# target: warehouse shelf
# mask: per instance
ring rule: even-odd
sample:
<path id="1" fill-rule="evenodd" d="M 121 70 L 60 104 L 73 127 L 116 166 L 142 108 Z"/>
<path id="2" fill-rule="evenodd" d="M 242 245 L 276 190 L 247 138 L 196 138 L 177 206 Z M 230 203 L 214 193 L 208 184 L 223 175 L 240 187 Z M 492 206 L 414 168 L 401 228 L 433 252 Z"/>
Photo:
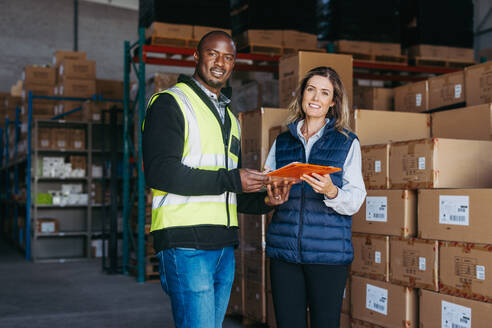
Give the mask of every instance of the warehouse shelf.
<path id="1" fill-rule="evenodd" d="M 51 154 L 56 153 L 75 154 L 86 154 L 90 151 L 86 150 L 82 150 L 66 149 L 41 149 L 37 151 L 37 152 L 41 154 Z"/>
<path id="2" fill-rule="evenodd" d="M 72 204 L 61 205 L 47 204 L 37 204 L 39 205 L 33 204 L 33 206 L 38 208 L 41 209 L 45 208 L 54 209 L 59 209 L 78 208 L 88 208 L 89 206 L 90 205 Z"/>
<path id="3" fill-rule="evenodd" d="M 45 233 L 37 232 L 36 235 L 37 238 L 41 238 L 58 237 L 65 237 L 82 236 L 86 236 L 90 235 L 86 232 L 82 231 L 78 232 L 61 232 Z"/>
<path id="4" fill-rule="evenodd" d="M 38 263 L 60 263 L 77 262 L 82 262 L 91 260 L 86 257 L 74 257 L 72 258 L 51 258 L 39 259 L 35 261 Z"/>
<path id="5" fill-rule="evenodd" d="M 83 177 L 48 177 L 42 176 L 40 177 L 34 177 L 39 181 L 62 181 L 60 182 L 69 181 L 87 181 L 89 178 L 87 176 Z"/>

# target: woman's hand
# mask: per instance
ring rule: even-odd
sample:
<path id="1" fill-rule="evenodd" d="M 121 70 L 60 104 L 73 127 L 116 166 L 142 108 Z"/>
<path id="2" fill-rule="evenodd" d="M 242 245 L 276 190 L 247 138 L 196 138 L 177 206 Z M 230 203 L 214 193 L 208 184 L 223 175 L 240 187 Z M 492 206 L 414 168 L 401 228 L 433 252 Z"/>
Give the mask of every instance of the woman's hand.
<path id="1" fill-rule="evenodd" d="M 267 195 L 265 198 L 265 204 L 272 207 L 282 204 L 288 200 L 290 190 L 292 185 L 297 182 L 290 180 L 284 180 L 282 181 L 275 181 L 271 184 L 267 184 Z"/>
<path id="2" fill-rule="evenodd" d="M 335 198 L 338 194 L 338 189 L 333 183 L 331 179 L 330 174 L 322 175 L 313 172 L 312 176 L 306 174 L 302 175 L 301 180 L 305 181 L 312 187 L 315 192 L 320 193 L 326 195 L 327 198 L 331 199 Z"/>

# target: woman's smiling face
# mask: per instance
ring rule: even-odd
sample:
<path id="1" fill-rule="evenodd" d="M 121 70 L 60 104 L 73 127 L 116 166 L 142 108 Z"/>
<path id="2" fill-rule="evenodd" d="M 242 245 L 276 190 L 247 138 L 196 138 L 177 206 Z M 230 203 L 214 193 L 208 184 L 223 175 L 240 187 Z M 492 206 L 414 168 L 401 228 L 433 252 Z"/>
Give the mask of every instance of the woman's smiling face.
<path id="1" fill-rule="evenodd" d="M 328 112 L 329 108 L 334 105 L 333 98 L 333 91 L 334 89 L 332 84 L 328 77 L 315 75 L 309 79 L 304 90 L 302 102 L 302 108 L 307 117 L 312 118 L 325 117 Z"/>

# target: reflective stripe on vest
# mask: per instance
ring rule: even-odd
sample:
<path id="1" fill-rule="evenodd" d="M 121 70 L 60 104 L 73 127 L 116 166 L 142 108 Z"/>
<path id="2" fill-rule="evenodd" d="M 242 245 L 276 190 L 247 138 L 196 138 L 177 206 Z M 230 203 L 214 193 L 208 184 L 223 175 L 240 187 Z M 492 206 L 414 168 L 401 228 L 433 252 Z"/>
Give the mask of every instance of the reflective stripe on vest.
<path id="1" fill-rule="evenodd" d="M 205 170 L 218 170 L 222 168 L 235 169 L 238 165 L 238 156 L 230 151 L 233 136 L 240 140 L 239 123 L 227 107 L 226 112 L 231 122 L 231 129 L 228 142 L 227 167 L 224 143 L 222 137 L 221 127 L 215 116 L 210 109 L 190 87 L 183 83 L 178 83 L 176 86 L 153 96 L 149 102 L 149 107 L 157 98 L 159 94 L 167 93 L 173 96 L 182 112 L 185 123 L 184 146 L 183 150 L 182 163 L 187 166 Z M 169 193 L 163 191 L 152 189 L 153 194 L 151 231 L 167 228 L 200 225 L 227 225 L 227 202 L 229 210 L 229 225 L 237 226 L 237 213 L 236 194 L 228 192 L 218 195 L 192 196 L 185 196 Z"/>

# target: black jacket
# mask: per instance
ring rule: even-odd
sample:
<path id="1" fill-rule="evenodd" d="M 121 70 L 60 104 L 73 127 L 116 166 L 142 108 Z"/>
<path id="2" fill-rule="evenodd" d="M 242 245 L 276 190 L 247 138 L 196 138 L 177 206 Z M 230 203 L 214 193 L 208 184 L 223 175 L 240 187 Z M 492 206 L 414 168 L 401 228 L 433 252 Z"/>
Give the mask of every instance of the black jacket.
<path id="1" fill-rule="evenodd" d="M 238 212 L 252 214 L 260 214 L 268 212 L 273 209 L 264 203 L 265 193 L 242 193 L 242 189 L 239 169 L 211 171 L 191 168 L 181 163 L 184 143 L 184 117 L 175 99 L 170 94 L 161 94 L 147 110 L 145 120 L 145 127 L 143 131 L 143 155 L 144 171 L 147 187 L 171 193 L 190 196 L 205 195 L 218 195 L 227 191 L 237 193 Z M 167 228 L 153 232 L 154 242 L 154 247 L 156 251 L 177 247 L 187 247 L 201 249 L 215 249 L 238 245 L 237 227 L 231 227 L 212 225 L 200 225 L 201 226 Z M 181 75 L 178 81 L 186 83 L 208 106 L 217 118 L 223 130 L 223 134 L 228 141 L 231 123 L 227 114 L 224 125 L 213 104 L 208 97 L 191 78 Z"/>

